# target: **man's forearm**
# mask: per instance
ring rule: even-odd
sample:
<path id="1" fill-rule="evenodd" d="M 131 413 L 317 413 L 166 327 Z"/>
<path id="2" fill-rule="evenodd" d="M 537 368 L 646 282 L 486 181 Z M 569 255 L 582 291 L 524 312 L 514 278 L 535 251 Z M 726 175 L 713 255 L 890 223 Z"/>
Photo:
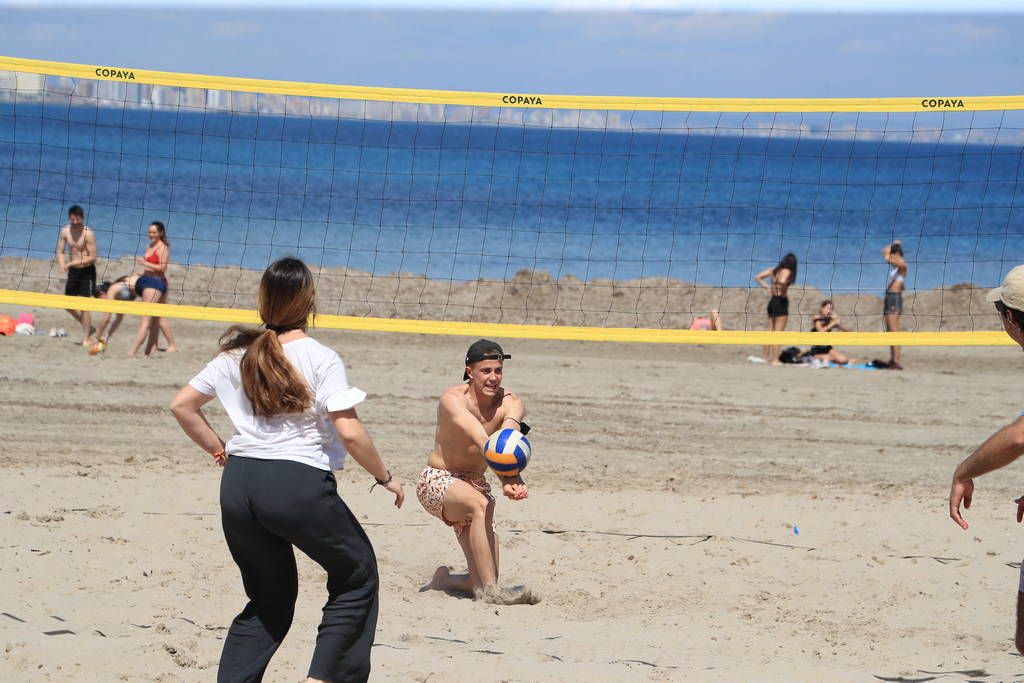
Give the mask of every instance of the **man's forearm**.
<path id="1" fill-rule="evenodd" d="M 83 255 L 73 255 L 67 262 L 67 267 L 76 269 L 88 267 L 90 265 L 94 265 L 97 259 L 95 256 Z"/>
<path id="2" fill-rule="evenodd" d="M 1001 430 L 989 438 L 973 453 L 959 465 L 954 475 L 955 479 L 972 479 L 1001 468 L 1009 464 L 1019 457 L 1024 451 L 1024 417 Z"/>

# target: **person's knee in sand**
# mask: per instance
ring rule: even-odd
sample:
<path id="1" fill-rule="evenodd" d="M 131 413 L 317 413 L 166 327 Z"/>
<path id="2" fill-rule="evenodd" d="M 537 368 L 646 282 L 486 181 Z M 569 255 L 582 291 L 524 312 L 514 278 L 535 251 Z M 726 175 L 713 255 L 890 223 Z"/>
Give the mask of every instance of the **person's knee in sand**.
<path id="1" fill-rule="evenodd" d="M 453 520 L 456 537 L 466 557 L 468 571 L 464 574 L 452 574 L 447 566 L 438 567 L 429 585 L 434 588 L 472 595 L 475 589 L 489 585 L 496 585 L 500 575 L 498 537 L 493 526 L 495 502 L 464 482 L 454 481 L 446 492 L 443 510 L 446 519 Z"/>

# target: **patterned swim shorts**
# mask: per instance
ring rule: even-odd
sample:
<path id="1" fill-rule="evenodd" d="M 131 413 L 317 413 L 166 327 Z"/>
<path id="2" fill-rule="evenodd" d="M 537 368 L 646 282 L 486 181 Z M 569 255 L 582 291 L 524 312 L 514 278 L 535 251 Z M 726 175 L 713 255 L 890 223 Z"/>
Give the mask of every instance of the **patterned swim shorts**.
<path id="1" fill-rule="evenodd" d="M 482 475 L 473 477 L 456 472 L 435 468 L 427 466 L 421 473 L 416 486 L 417 496 L 421 504 L 428 513 L 440 519 L 455 530 L 457 536 L 461 536 L 464 530 L 468 526 L 468 522 L 453 522 L 446 519 L 443 514 L 443 508 L 444 496 L 448 488 L 455 479 L 464 481 L 481 493 L 491 502 L 495 500 L 492 494 L 490 485 Z"/>

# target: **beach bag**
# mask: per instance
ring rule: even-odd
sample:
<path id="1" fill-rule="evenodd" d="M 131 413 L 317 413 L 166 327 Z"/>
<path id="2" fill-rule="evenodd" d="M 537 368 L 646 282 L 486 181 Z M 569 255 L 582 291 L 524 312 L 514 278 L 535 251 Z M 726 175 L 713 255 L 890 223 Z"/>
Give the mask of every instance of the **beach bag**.
<path id="1" fill-rule="evenodd" d="M 797 363 L 801 352 L 798 347 L 788 347 L 779 353 L 779 361 L 783 363 L 790 364 Z"/>

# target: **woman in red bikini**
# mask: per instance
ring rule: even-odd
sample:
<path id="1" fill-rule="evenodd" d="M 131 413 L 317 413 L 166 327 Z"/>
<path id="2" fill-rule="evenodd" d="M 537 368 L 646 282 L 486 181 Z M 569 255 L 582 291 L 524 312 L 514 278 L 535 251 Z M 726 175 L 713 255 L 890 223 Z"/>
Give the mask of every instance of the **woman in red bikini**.
<path id="1" fill-rule="evenodd" d="M 135 293 L 146 303 L 166 303 L 168 284 L 166 276 L 170 252 L 164 224 L 159 221 L 153 221 L 148 228 L 148 235 L 150 242 L 143 257 L 137 259 L 140 270 L 136 272 L 137 278 L 134 285 Z M 129 355 L 135 355 L 142 344 L 146 342 L 144 353 L 148 355 L 156 348 L 159 332 L 162 331 L 168 342 L 168 351 L 176 351 L 176 346 L 166 319 L 158 317 L 145 316 L 140 319 L 139 329 Z"/>

